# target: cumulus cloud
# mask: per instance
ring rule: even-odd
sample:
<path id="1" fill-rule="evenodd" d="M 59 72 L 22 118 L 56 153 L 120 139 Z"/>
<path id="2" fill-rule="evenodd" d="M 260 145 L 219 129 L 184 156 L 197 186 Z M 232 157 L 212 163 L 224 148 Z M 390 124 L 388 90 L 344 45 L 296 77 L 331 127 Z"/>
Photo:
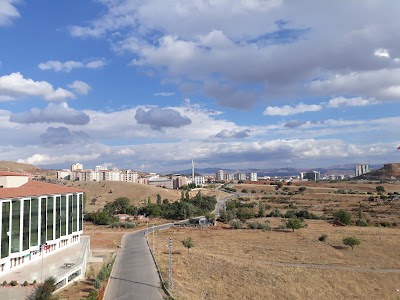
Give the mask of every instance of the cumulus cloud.
<path id="1" fill-rule="evenodd" d="M 150 125 L 152 129 L 157 130 L 168 127 L 178 128 L 192 123 L 191 119 L 187 117 L 183 116 L 177 111 L 173 109 L 165 109 L 156 107 L 158 108 L 153 108 L 146 112 L 142 108 L 138 108 L 135 115 L 135 119 L 139 124 L 143 124 Z"/>
<path id="2" fill-rule="evenodd" d="M 0 3 L 0 26 L 7 25 L 8 25 L 15 19 L 20 17 L 20 15 L 17 9 L 14 5 L 17 1 L 15 0 L 2 0 Z"/>
<path id="3" fill-rule="evenodd" d="M 339 97 L 331 99 L 330 99 L 326 106 L 329 108 L 351 107 L 359 107 L 371 105 L 380 103 L 373 99 L 364 99 L 360 97 L 352 98 Z"/>
<path id="4" fill-rule="evenodd" d="M 47 144 L 53 145 L 74 144 L 84 144 L 90 142 L 92 138 L 88 134 L 83 131 L 72 131 L 65 127 L 48 127 L 45 133 L 40 136 L 42 143 Z"/>
<path id="5" fill-rule="evenodd" d="M 58 155 L 55 153 L 49 154 L 45 154 L 37 153 L 25 158 L 21 158 L 17 159 L 17 163 L 25 163 L 29 164 L 46 166 L 47 165 L 62 165 L 66 163 L 70 164 L 71 163 L 78 161 L 82 162 L 89 161 L 93 160 L 101 156 L 101 155 L 97 153 L 83 154 L 66 154 Z"/>
<path id="6" fill-rule="evenodd" d="M 293 107 L 288 105 L 285 105 L 281 107 L 275 106 L 268 106 L 265 110 L 263 114 L 266 115 L 275 116 L 279 115 L 280 116 L 284 116 L 302 113 L 309 112 L 313 112 L 318 111 L 322 109 L 322 105 L 316 104 L 308 105 L 306 104 L 301 103 Z"/>
<path id="7" fill-rule="evenodd" d="M 166 97 L 175 95 L 175 93 L 171 92 L 158 92 L 160 93 L 155 93 L 154 96 L 161 96 Z"/>
<path id="8" fill-rule="evenodd" d="M 87 95 L 90 90 L 91 90 L 91 86 L 86 83 L 82 81 L 77 80 L 72 83 L 68 85 L 69 88 L 73 90 L 77 93 L 83 95 Z"/>
<path id="9" fill-rule="evenodd" d="M 89 123 L 90 117 L 85 113 L 81 111 L 77 111 L 69 107 L 67 103 L 63 102 L 64 103 L 56 104 L 50 103 L 45 109 L 41 110 L 37 108 L 33 108 L 28 112 L 26 112 L 11 114 L 9 121 L 22 124 L 45 123 L 62 123 L 72 125 L 84 125 Z"/>
<path id="10" fill-rule="evenodd" d="M 222 130 L 214 136 L 214 137 L 222 139 L 240 139 L 248 137 L 250 132 L 252 131 L 248 130 L 244 130 L 240 131 L 225 129 L 223 130 Z"/>
<path id="11" fill-rule="evenodd" d="M 9 75 L 5 75 L 0 77 L 0 97 L 7 100 L 25 97 L 42 97 L 48 101 L 57 101 L 64 100 L 70 98 L 75 98 L 75 95 L 71 92 L 62 88 L 55 88 L 49 83 L 45 81 L 35 81 L 31 79 L 24 78 L 21 73 L 17 72 Z"/>
<path id="12" fill-rule="evenodd" d="M 385 49 L 379 48 L 381 49 L 377 49 L 374 51 L 374 55 L 380 57 L 390 58 L 390 55 L 388 50 L 386 49 Z"/>
<path id="13" fill-rule="evenodd" d="M 284 127 L 289 128 L 296 128 L 301 126 L 305 124 L 307 122 L 297 120 L 293 120 L 288 122 L 284 125 Z"/>
<path id="14" fill-rule="evenodd" d="M 51 60 L 46 62 L 38 64 L 38 68 L 42 70 L 52 70 L 58 72 L 62 71 L 65 72 L 69 72 L 74 69 L 83 68 L 94 69 L 98 69 L 104 67 L 106 64 L 106 62 L 102 60 L 95 60 L 87 62 L 74 61 L 72 60 L 64 62 Z"/>

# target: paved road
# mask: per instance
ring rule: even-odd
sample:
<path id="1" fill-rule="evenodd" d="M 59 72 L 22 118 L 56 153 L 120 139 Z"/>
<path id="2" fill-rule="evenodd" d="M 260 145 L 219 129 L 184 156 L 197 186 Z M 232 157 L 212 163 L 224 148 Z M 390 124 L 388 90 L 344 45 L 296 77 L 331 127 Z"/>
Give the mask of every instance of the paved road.
<path id="1" fill-rule="evenodd" d="M 121 249 L 118 253 L 106 291 L 105 300 L 144 300 L 163 300 L 159 290 L 160 286 L 160 282 L 154 262 L 144 236 L 145 230 L 125 235 L 122 241 Z M 157 226 L 155 230 L 165 229 L 172 226 L 172 224 Z"/>

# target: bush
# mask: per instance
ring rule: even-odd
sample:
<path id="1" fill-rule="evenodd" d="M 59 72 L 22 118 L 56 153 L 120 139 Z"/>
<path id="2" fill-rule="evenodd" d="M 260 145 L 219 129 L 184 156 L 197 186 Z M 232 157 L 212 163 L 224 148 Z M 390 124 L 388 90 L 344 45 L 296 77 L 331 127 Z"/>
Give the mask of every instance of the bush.
<path id="1" fill-rule="evenodd" d="M 88 297 L 85 299 L 90 300 L 97 300 L 98 294 L 97 290 L 91 290 L 89 293 Z"/>
<path id="2" fill-rule="evenodd" d="M 17 286 L 18 284 L 18 282 L 14 280 L 13 279 L 10 283 L 11 286 Z"/>
<path id="3" fill-rule="evenodd" d="M 360 244 L 361 242 L 358 238 L 350 236 L 344 238 L 343 239 L 342 241 L 344 245 L 350 246 L 353 251 L 353 247 Z"/>
<path id="4" fill-rule="evenodd" d="M 30 284 L 26 281 L 24 281 L 23 286 L 28 286 Z"/>
<path id="5" fill-rule="evenodd" d="M 300 192 L 304 192 L 306 189 L 306 187 L 299 187 L 298 191 Z"/>
<path id="6" fill-rule="evenodd" d="M 360 218 L 360 219 L 356 221 L 356 225 L 362 227 L 367 227 L 369 224 L 368 220 L 364 218 Z"/>
<path id="7" fill-rule="evenodd" d="M 8 284 L 6 280 L 4 280 L 2 284 L 3 286 L 7 286 L 7 284 Z"/>
<path id="8" fill-rule="evenodd" d="M 282 217 L 283 215 L 278 208 L 274 208 L 272 212 L 270 213 L 270 217 Z"/>
<path id="9" fill-rule="evenodd" d="M 101 282 L 103 282 L 106 278 L 106 271 L 105 273 L 104 268 L 102 268 L 98 274 L 96 279 L 97 279 Z"/>
<path id="10" fill-rule="evenodd" d="M 36 284 L 38 282 L 35 280 L 33 280 L 32 284 Z"/>
<path id="11" fill-rule="evenodd" d="M 319 241 L 324 242 L 326 241 L 327 237 L 327 235 L 326 234 L 322 234 L 318 239 Z"/>
<path id="12" fill-rule="evenodd" d="M 351 212 L 350 212 L 343 210 L 338 210 L 340 211 L 335 211 L 333 214 L 334 217 L 342 223 L 348 225 L 352 224 L 351 223 L 352 216 Z"/>
<path id="13" fill-rule="evenodd" d="M 231 228 L 234 229 L 240 229 L 242 226 L 242 222 L 240 220 L 236 219 L 232 219 L 229 223 Z"/>
<path id="14" fill-rule="evenodd" d="M 99 279 L 96 279 L 94 282 L 94 288 L 98 289 L 97 290 L 101 288 L 101 283 Z"/>
<path id="15" fill-rule="evenodd" d="M 302 219 L 298 218 L 292 218 L 288 220 L 286 226 L 294 231 L 296 229 L 298 229 L 306 227 L 306 225 Z"/>
<path id="16" fill-rule="evenodd" d="M 376 189 L 377 192 L 385 192 L 385 190 L 384 186 L 377 186 Z"/>

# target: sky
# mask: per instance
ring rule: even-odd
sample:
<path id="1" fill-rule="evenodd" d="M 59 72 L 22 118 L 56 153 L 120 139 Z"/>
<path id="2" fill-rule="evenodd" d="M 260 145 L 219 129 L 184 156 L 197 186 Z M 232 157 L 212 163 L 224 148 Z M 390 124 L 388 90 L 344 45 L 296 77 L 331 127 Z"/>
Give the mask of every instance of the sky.
<path id="1" fill-rule="evenodd" d="M 330 1 L 290 0 L 120 0 L 54 1 L 0 0 L 0 159 L 32 164 L 44 168 L 69 168 L 72 163 L 82 163 L 86 169 L 97 165 L 151 172 L 162 172 L 190 168 L 192 158 L 198 168 L 210 167 L 235 169 L 288 167 L 309 169 L 337 165 L 360 163 L 380 164 L 400 161 L 400 66 L 400 2 L 396 0 Z"/>

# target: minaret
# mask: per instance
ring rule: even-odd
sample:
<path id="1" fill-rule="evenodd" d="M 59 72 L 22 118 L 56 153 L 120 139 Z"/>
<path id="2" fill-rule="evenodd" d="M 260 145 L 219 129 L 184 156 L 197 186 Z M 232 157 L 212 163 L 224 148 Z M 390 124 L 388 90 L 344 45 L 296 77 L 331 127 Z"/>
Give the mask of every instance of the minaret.
<path id="1" fill-rule="evenodd" d="M 195 177 L 194 179 L 195 175 L 194 168 L 194 163 L 192 158 L 192 183 L 196 182 L 195 181 Z"/>

